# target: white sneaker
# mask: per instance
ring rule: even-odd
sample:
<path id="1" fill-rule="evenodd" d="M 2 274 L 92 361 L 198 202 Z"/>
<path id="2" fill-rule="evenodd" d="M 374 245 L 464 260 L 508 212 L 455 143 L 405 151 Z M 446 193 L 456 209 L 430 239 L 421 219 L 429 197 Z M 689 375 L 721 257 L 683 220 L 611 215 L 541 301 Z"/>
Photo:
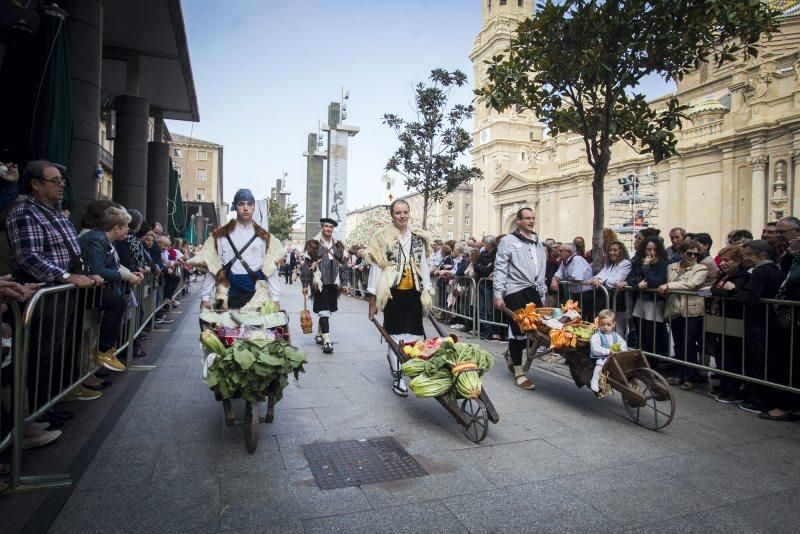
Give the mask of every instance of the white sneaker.
<path id="1" fill-rule="evenodd" d="M 400 378 L 398 382 L 393 383 L 392 389 L 395 394 L 402 397 L 408 397 L 408 389 L 405 383 L 404 378 Z"/>
<path id="2" fill-rule="evenodd" d="M 61 430 L 54 430 L 52 431 L 43 431 L 43 433 L 35 437 L 23 438 L 22 443 L 22 449 L 28 449 L 43 446 L 55 440 L 61 436 L 62 432 Z"/>

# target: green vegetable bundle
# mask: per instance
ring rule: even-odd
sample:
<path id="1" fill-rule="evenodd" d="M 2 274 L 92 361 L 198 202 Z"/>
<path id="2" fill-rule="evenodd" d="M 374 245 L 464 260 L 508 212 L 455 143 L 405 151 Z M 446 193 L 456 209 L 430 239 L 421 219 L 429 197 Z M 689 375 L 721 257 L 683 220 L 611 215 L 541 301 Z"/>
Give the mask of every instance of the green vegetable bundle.
<path id="1" fill-rule="evenodd" d="M 417 397 L 423 398 L 426 397 L 435 397 L 445 394 L 450 388 L 452 384 L 452 379 L 449 374 L 442 378 L 431 378 L 423 372 L 410 381 L 410 387 Z"/>
<path id="2" fill-rule="evenodd" d="M 401 366 L 402 372 L 413 379 L 410 385 L 413 392 L 419 397 L 430 397 L 444 394 L 453 387 L 455 396 L 462 398 L 474 398 L 481 394 L 483 373 L 491 369 L 494 362 L 492 355 L 477 345 L 464 343 L 442 344 L 441 348 L 427 360 L 410 359 Z"/>
<path id="3" fill-rule="evenodd" d="M 270 341 L 258 339 L 254 340 L 237 340 L 221 354 L 208 369 L 208 386 L 224 399 L 230 398 L 239 393 L 244 400 L 256 401 L 271 394 L 276 402 L 282 398 L 282 391 L 288 384 L 288 374 L 293 374 L 297 379 L 307 360 L 301 351 L 282 340 Z"/>

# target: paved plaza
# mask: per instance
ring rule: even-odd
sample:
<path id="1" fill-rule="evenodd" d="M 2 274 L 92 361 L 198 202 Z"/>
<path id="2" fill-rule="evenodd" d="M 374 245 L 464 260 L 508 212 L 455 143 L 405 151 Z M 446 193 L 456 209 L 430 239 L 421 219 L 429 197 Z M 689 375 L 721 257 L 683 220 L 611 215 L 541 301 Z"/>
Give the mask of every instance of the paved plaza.
<path id="1" fill-rule="evenodd" d="M 311 336 L 302 335 L 297 311 L 303 305 L 298 283 L 286 289 L 282 305 L 291 312 L 293 340 L 309 354 L 305 373 L 288 387 L 271 424 L 261 425 L 261 438 L 256 452 L 246 453 L 242 428 L 225 426 L 222 408 L 200 379 L 196 285 L 181 307 L 153 371 L 145 374 L 123 412 L 95 430 L 103 439 L 90 439 L 77 455 L 88 458 L 70 493 L 54 492 L 31 515 L 29 526 L 53 516 L 50 533 L 128 532 L 523 532 L 527 531 L 672 532 L 794 532 L 800 516 L 800 424 L 766 422 L 733 406 L 719 404 L 699 390 L 687 393 L 676 388 L 677 416 L 670 426 L 656 433 L 631 424 L 618 395 L 600 401 L 564 378 L 540 371 L 530 373 L 538 388 L 534 393 L 516 388 L 502 364 L 491 370 L 484 385 L 502 418 L 479 446 L 469 441 L 452 418 L 434 400 L 392 395 L 384 345 L 366 317 L 366 302 L 345 297 L 332 321 L 336 354 L 323 355 Z M 306 443 L 393 436 L 427 472 L 429 476 L 324 491 L 317 488 L 301 447 Z M 11 513 L 16 496 L 1 496 L 0 513 Z M 491 342 L 485 346 L 498 358 L 505 345 Z"/>

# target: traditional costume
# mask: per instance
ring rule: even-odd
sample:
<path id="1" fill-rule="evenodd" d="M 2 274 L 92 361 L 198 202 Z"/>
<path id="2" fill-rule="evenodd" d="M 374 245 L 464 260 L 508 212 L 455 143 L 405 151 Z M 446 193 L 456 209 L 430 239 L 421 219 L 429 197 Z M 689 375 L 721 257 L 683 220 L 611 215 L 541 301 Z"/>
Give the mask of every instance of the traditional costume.
<path id="1" fill-rule="evenodd" d="M 214 308 L 242 309 L 257 309 L 265 300 L 279 301 L 280 287 L 277 264 L 285 256 L 285 250 L 280 240 L 275 238 L 267 231 L 254 222 L 243 224 L 237 220 L 233 220 L 217 230 L 207 239 L 199 253 L 189 259 L 189 264 L 206 272 L 200 299 L 205 302 L 211 301 Z M 252 193 L 246 189 L 240 189 L 234 197 L 233 208 L 240 201 L 255 201 Z"/>
<path id="2" fill-rule="evenodd" d="M 384 328 L 395 340 L 409 342 L 424 338 L 423 316 L 432 306 L 432 289 L 428 261 L 431 251 L 430 237 L 422 231 L 409 229 L 402 234 L 392 223 L 378 231 L 371 240 L 367 249 L 366 261 L 371 263 L 368 282 L 367 292 L 375 296 L 377 308 L 384 313 Z M 400 370 L 400 363 L 395 353 L 388 351 L 390 369 L 394 379 L 393 390 L 397 395 L 407 396 L 407 389 Z"/>
<path id="3" fill-rule="evenodd" d="M 327 354 L 333 353 L 333 348 L 330 336 L 330 327 L 329 320 L 332 313 L 338 311 L 338 299 L 340 292 L 340 288 L 349 286 L 348 272 L 345 267 L 344 260 L 344 246 L 342 242 L 334 239 L 327 240 L 321 232 L 306 243 L 300 272 L 300 276 L 303 289 L 310 288 L 310 292 L 313 303 L 313 310 L 318 316 L 318 332 L 316 336 L 317 343 L 323 346 L 323 352 Z M 337 223 L 332 219 L 322 218 L 320 224 L 330 224 L 336 227 Z"/>

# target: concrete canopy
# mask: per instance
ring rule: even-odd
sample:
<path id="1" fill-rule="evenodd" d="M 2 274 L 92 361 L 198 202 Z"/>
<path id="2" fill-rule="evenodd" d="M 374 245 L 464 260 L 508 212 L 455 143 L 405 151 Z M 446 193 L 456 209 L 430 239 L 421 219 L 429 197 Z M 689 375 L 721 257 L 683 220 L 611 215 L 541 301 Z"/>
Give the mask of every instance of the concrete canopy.
<path id="1" fill-rule="evenodd" d="M 139 0 L 132 2 L 125 0 L 104 0 L 102 90 L 103 101 L 124 94 L 132 94 L 127 80 L 128 62 L 138 62 L 138 95 L 150 102 L 151 114 L 162 112 L 164 118 L 199 122 L 199 112 L 180 0 Z"/>

